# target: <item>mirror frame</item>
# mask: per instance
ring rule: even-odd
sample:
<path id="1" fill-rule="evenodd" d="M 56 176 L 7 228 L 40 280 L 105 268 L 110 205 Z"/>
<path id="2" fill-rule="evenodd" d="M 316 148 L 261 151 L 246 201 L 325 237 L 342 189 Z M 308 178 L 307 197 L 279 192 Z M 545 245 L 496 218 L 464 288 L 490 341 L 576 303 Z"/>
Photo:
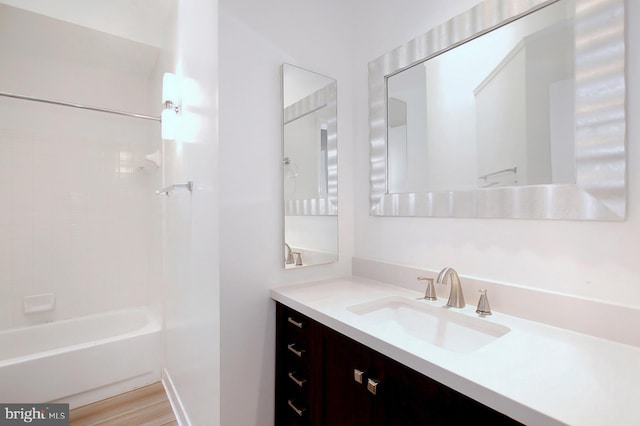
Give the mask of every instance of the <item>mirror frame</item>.
<path id="1" fill-rule="evenodd" d="M 314 112 L 325 107 L 327 115 L 332 118 L 327 121 L 327 198 L 291 200 L 285 200 L 284 216 L 303 215 L 338 215 L 338 178 L 337 155 L 337 82 L 333 78 L 322 76 L 332 80 L 330 84 L 295 103 L 285 108 L 283 112 L 283 120 L 282 129 L 287 124 L 297 119 Z M 284 91 L 284 66 L 300 67 L 288 64 L 283 64 L 282 79 L 282 86 Z M 282 149 L 284 153 L 284 129 L 283 131 Z"/>
<path id="2" fill-rule="evenodd" d="M 486 0 L 475 7 L 369 63 L 370 197 L 370 216 L 462 217 L 592 220 L 620 221 L 626 219 L 626 92 L 625 69 L 625 0 L 575 0 L 575 130 L 576 184 L 555 184 L 480 189 L 461 191 L 440 191 L 416 193 L 388 193 L 387 176 L 387 78 L 403 70 L 447 51 L 559 0 Z"/>

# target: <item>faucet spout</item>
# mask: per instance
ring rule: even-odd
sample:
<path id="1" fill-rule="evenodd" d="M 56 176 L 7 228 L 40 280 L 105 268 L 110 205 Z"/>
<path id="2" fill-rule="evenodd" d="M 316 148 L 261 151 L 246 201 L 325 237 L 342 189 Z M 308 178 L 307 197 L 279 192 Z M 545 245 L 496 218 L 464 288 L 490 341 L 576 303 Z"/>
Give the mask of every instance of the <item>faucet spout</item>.
<path id="1" fill-rule="evenodd" d="M 285 263 L 286 265 L 293 264 L 295 263 L 293 253 L 291 247 L 285 241 Z"/>
<path id="2" fill-rule="evenodd" d="M 452 267 L 447 267 L 441 270 L 437 278 L 436 283 L 441 284 L 446 284 L 448 278 L 450 285 L 450 293 L 449 298 L 447 302 L 447 306 L 451 307 L 460 308 L 465 308 L 465 303 L 463 293 L 459 277 L 457 273 Z"/>

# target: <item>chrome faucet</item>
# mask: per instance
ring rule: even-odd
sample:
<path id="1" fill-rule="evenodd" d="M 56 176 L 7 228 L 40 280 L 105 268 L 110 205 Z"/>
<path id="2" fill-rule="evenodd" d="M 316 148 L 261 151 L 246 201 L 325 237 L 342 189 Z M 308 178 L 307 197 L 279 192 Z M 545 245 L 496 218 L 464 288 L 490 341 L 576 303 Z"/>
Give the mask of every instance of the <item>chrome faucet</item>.
<path id="1" fill-rule="evenodd" d="M 451 307 L 460 308 L 465 308 L 465 303 L 463 293 L 459 277 L 457 273 L 452 267 L 447 267 L 442 269 L 437 278 L 436 283 L 445 285 L 448 277 L 451 285 L 449 298 L 447 302 L 447 306 Z"/>
<path id="2" fill-rule="evenodd" d="M 293 255 L 293 253 L 290 246 L 286 243 L 285 244 L 285 263 L 286 265 L 293 264 L 295 263 Z"/>

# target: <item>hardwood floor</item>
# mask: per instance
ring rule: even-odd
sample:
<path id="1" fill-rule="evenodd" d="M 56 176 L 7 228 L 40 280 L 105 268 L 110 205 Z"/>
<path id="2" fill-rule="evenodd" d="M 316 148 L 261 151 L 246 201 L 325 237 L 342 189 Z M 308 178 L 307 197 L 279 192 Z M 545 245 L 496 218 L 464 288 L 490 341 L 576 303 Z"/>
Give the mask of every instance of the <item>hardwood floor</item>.
<path id="1" fill-rule="evenodd" d="M 100 401 L 84 406 L 76 408 L 70 411 L 70 425 L 77 426 L 178 426 L 177 422 L 161 382 L 153 384 Z"/>

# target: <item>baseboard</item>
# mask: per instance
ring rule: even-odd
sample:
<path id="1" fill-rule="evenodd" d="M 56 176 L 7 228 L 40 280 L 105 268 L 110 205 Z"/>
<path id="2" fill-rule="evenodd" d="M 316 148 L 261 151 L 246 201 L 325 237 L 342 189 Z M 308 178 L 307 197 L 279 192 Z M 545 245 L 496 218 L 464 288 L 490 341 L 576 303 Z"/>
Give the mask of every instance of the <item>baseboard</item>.
<path id="1" fill-rule="evenodd" d="M 183 404 L 176 389 L 169 373 L 165 367 L 162 374 L 162 382 L 173 411 L 179 426 L 192 426 L 188 416 Z"/>

